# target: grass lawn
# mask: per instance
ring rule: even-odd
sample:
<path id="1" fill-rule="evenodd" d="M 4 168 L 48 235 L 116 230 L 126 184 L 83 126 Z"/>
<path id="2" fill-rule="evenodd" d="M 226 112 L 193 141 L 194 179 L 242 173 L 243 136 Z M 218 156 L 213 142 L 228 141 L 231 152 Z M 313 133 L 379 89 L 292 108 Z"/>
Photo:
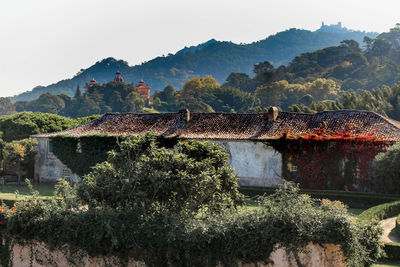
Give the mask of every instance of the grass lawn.
<path id="1" fill-rule="evenodd" d="M 243 207 L 247 209 L 257 209 L 258 207 L 257 201 L 250 199 L 248 200 L 246 200 L 244 205 Z M 348 211 L 349 215 L 356 217 L 364 211 L 365 211 L 365 209 L 361 209 L 349 208 Z"/>
<path id="2" fill-rule="evenodd" d="M 350 208 L 349 207 L 348 212 L 351 216 L 355 216 L 355 217 L 359 215 L 364 211 L 366 210 L 364 209 L 358 209 Z"/>
<path id="3" fill-rule="evenodd" d="M 19 196 L 26 196 L 31 194 L 27 185 L 19 185 L 21 186 L 8 184 L 6 185 L 0 185 L 0 200 L 15 200 L 16 196 L 15 192 L 18 191 Z M 52 196 L 54 191 L 54 185 L 56 184 L 41 184 L 37 185 L 33 185 L 34 189 L 39 191 L 40 195 L 44 197 Z"/>

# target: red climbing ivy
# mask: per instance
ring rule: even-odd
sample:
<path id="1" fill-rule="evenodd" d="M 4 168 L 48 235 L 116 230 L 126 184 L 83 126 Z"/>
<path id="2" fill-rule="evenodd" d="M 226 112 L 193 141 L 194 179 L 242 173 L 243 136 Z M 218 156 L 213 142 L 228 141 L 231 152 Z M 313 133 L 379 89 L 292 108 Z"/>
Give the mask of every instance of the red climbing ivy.
<path id="1" fill-rule="evenodd" d="M 393 142 L 382 137 L 377 136 L 374 131 L 367 135 L 363 135 L 358 127 L 348 124 L 343 131 L 335 131 L 328 129 L 325 125 L 303 134 L 294 134 L 290 130 L 283 134 L 279 140 L 273 144 L 283 155 L 284 170 L 290 163 L 298 170 L 287 170 L 283 172 L 284 177 L 299 183 L 302 188 L 317 189 L 367 190 L 372 188 L 373 184 L 369 178 L 369 175 L 372 169 L 372 161 L 377 154 L 385 151 Z"/>

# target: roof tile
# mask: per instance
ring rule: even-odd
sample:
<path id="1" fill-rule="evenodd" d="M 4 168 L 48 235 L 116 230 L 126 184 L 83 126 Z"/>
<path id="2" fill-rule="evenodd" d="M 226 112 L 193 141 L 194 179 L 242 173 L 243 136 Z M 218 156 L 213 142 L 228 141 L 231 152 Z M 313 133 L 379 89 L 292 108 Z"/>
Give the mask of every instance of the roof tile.
<path id="1" fill-rule="evenodd" d="M 112 135 L 139 135 L 154 131 L 155 135 L 172 136 L 178 136 L 191 139 L 226 139 L 249 140 L 268 140 L 280 138 L 282 134 L 289 131 L 294 134 L 299 135 L 306 133 L 322 126 L 334 131 L 343 131 L 350 123 L 360 129 L 360 134 L 364 135 L 373 134 L 394 141 L 400 141 L 400 122 L 389 119 L 373 112 L 349 110 L 329 111 L 313 114 L 305 114 L 285 112 L 280 112 L 275 121 L 269 121 L 267 113 L 253 114 L 213 113 L 192 113 L 189 121 L 184 120 L 180 113 L 145 114 L 123 113 L 108 113 L 92 121 L 64 131 L 48 134 L 40 134 L 35 137 L 47 137 L 59 135 L 77 136 L 101 134 Z"/>

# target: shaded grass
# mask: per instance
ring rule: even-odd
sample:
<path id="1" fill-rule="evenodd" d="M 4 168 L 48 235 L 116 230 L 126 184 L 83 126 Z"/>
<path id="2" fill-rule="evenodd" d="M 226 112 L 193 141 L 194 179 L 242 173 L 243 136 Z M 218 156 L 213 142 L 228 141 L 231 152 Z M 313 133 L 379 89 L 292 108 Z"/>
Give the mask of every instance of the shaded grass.
<path id="1" fill-rule="evenodd" d="M 313 190 L 301 189 L 300 192 L 302 194 L 308 194 L 313 198 L 322 199 L 324 198 L 332 200 L 338 200 L 342 202 L 351 208 L 361 209 L 365 209 L 384 203 L 392 202 L 400 199 L 400 195 L 395 195 L 376 193 L 356 192 L 333 190 Z M 266 194 L 269 195 L 275 192 L 276 188 L 266 187 L 256 187 L 240 186 L 239 191 L 249 197 L 254 197 Z"/>
<path id="2" fill-rule="evenodd" d="M 360 209 L 350 208 L 349 207 L 348 212 L 350 215 L 355 217 L 359 215 L 366 210 L 364 209 Z"/>
<path id="3" fill-rule="evenodd" d="M 0 200 L 16 200 L 17 196 L 16 192 L 18 192 L 19 197 L 20 196 L 27 196 L 31 195 L 31 193 L 27 185 L 19 185 L 21 186 L 8 184 L 6 185 L 0 185 Z M 48 197 L 53 196 L 54 188 L 55 184 L 51 184 L 43 183 L 42 184 L 34 185 L 33 187 L 34 189 L 39 191 L 40 196 L 44 197 L 44 198 Z"/>
<path id="4" fill-rule="evenodd" d="M 259 208 L 257 201 L 252 199 L 247 199 L 245 202 L 245 203 L 242 208 L 245 209 L 255 209 Z M 348 211 L 349 215 L 355 217 L 356 217 L 361 214 L 361 213 L 365 211 L 365 209 L 363 209 L 349 208 Z"/>
<path id="5" fill-rule="evenodd" d="M 395 216 L 397 216 L 400 212 L 400 201 L 396 201 L 394 202 L 386 203 L 372 207 L 368 209 L 358 216 L 359 220 L 369 222 L 367 221 L 371 221 L 374 219 L 379 221 L 388 218 Z"/>

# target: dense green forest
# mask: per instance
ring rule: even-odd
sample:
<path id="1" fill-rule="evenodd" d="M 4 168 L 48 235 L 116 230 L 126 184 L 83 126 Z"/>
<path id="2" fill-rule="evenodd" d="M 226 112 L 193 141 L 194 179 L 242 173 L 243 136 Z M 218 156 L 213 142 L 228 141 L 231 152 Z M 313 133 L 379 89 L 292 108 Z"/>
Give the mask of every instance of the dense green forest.
<path id="1" fill-rule="evenodd" d="M 21 175 L 25 177 L 33 178 L 33 174 L 37 141 L 29 136 L 41 133 L 48 133 L 60 131 L 73 127 L 96 118 L 98 116 L 92 116 L 75 119 L 68 118 L 53 114 L 25 112 L 4 116 L 0 116 L 0 175 L 16 175 L 20 178 Z"/>
<path id="2" fill-rule="evenodd" d="M 38 99 L 30 101 L 19 101 L 15 103 L 16 111 L 31 111 L 58 114 L 74 118 L 87 116 L 95 114 L 100 114 L 113 111 L 114 112 L 136 112 L 143 111 L 144 106 L 144 102 L 138 93 L 135 86 L 122 82 L 111 82 L 104 84 L 95 84 L 82 94 L 81 89 L 77 87 L 74 95 L 72 98 L 66 95 L 53 95 L 48 93 L 41 95 Z"/>
<path id="3" fill-rule="evenodd" d="M 55 113 L 73 118 L 108 112 L 174 112 L 184 107 L 194 112 L 262 112 L 270 106 L 276 106 L 285 111 L 304 112 L 317 112 L 327 110 L 350 109 L 370 110 L 400 120 L 400 85 L 396 84 L 400 81 L 400 25 L 374 39 L 367 37 L 363 40 L 366 49 L 362 50 L 359 43 L 353 40 L 345 40 L 339 45 L 300 55 L 287 65 L 276 68 L 268 61 L 261 62 L 254 65 L 252 77 L 245 73 L 231 73 L 222 85 L 213 76 L 196 77 L 188 79 L 179 90 L 171 85 L 166 86 L 163 90 L 153 93 L 153 103 L 145 103 L 139 95 L 136 88 L 132 84 L 113 82 L 94 85 L 84 92 L 76 87 L 74 96 L 45 94 L 41 95 L 39 99 L 31 101 L 18 101 L 14 104 L 17 112 L 29 111 Z"/>
<path id="4" fill-rule="evenodd" d="M 194 47 L 184 48 L 176 53 L 158 57 L 136 66 L 129 66 L 127 62 L 110 58 L 105 59 L 86 69 L 81 69 L 73 78 L 63 80 L 48 86 L 39 86 L 30 91 L 23 93 L 12 98 L 13 102 L 33 100 L 46 93 L 57 94 L 64 94 L 72 97 L 78 84 L 82 87 L 93 78 L 102 84 L 112 80 L 115 72 L 120 71 L 128 83 L 136 83 L 140 80 L 144 80 L 155 89 L 160 90 L 169 84 L 180 89 L 184 82 L 193 77 L 201 77 L 209 75 L 215 77 L 218 82 L 222 83 L 231 72 L 241 72 L 251 75 L 253 65 L 258 62 L 268 61 L 277 66 L 288 63 L 296 56 L 301 54 L 330 46 L 338 45 L 342 40 L 351 39 L 361 42 L 365 36 L 372 38 L 376 37 L 378 33 L 368 33 L 343 29 L 337 32 L 311 31 L 296 29 L 291 29 L 271 36 L 263 40 L 247 44 L 237 44 L 230 42 L 224 42 L 212 40 Z"/>

